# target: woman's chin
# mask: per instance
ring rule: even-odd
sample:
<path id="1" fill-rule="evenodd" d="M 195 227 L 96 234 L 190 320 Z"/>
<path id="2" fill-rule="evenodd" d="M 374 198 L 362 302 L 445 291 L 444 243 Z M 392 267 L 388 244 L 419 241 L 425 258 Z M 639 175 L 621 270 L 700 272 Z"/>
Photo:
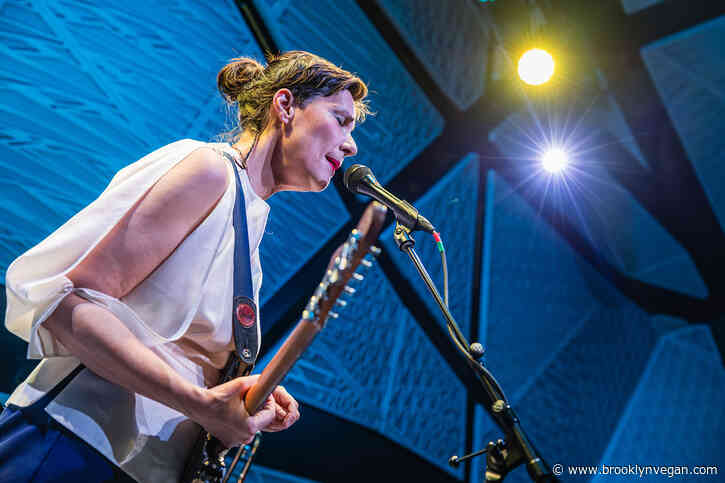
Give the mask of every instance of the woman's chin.
<path id="1" fill-rule="evenodd" d="M 332 178 L 324 178 L 326 179 L 319 180 L 315 180 L 314 187 L 311 191 L 319 192 L 323 191 L 329 186 L 331 179 Z"/>
<path id="2" fill-rule="evenodd" d="M 283 191 L 314 192 L 320 192 L 324 190 L 329 186 L 331 179 L 330 174 L 316 173 L 306 175 L 306 179 L 299 179 L 292 182 L 285 183 L 285 187 Z"/>
<path id="3" fill-rule="evenodd" d="M 310 190 L 312 191 L 319 192 L 325 190 L 331 182 L 332 177 L 328 171 L 323 173 L 316 173 L 310 177 Z M 334 175 L 334 172 L 331 174 Z"/>

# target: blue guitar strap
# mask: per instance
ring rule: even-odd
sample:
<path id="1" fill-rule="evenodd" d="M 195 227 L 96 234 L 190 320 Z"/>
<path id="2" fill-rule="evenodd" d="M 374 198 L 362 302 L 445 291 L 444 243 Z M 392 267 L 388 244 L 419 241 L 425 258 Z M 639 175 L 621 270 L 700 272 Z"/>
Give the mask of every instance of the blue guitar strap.
<path id="1" fill-rule="evenodd" d="M 245 200 L 240 177 L 235 161 L 228 153 L 223 153 L 232 163 L 236 184 L 236 198 L 233 213 L 233 223 L 235 235 L 234 252 L 234 277 L 232 325 L 235 343 L 235 352 L 239 359 L 247 366 L 242 372 L 250 373 L 256 360 L 258 350 L 257 309 L 254 299 L 254 289 L 252 279 L 250 253 L 247 222 Z"/>

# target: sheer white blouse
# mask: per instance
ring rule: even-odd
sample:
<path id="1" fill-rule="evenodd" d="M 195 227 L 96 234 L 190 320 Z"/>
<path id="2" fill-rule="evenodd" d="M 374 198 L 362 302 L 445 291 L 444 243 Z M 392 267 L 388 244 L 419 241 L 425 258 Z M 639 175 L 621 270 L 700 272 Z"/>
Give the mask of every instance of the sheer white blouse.
<path id="1" fill-rule="evenodd" d="M 38 400 L 76 367 L 80 362 L 41 325 L 67 294 L 73 293 L 112 312 L 145 344 L 182 376 L 200 386 L 217 384 L 218 374 L 234 347 L 231 320 L 232 307 L 234 230 L 232 216 L 236 190 L 233 168 L 240 172 L 246 206 L 254 296 L 257 305 L 262 276 L 259 258 L 259 246 L 267 221 L 270 206 L 253 191 L 245 171 L 228 163 L 229 186 L 214 209 L 157 269 L 131 292 L 120 299 L 89 289 L 74 286 L 66 276 L 117 223 L 130 207 L 176 164 L 197 148 L 207 146 L 239 158 L 239 154 L 227 144 L 184 139 L 162 147 L 119 171 L 99 197 L 44 240 L 12 262 L 6 273 L 7 308 L 6 325 L 9 330 L 28 342 L 28 358 L 43 359 L 25 381 L 16 388 L 6 404 L 27 406 Z M 85 368 L 45 409 L 54 419 L 86 441 L 140 482 L 177 481 L 200 428 L 180 413 L 153 400 L 128 391 L 103 379 Z"/>

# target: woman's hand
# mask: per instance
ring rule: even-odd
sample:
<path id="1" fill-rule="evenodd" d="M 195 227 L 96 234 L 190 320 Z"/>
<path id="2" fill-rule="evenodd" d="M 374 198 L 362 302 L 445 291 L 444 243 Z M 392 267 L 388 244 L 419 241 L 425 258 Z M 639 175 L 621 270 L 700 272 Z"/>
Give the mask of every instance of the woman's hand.
<path id="1" fill-rule="evenodd" d="M 250 442 L 257 431 L 265 430 L 276 421 L 283 408 L 274 395 L 270 395 L 260 410 L 255 414 L 250 416 L 245 408 L 244 397 L 248 390 L 257 382 L 259 375 L 239 377 L 220 385 L 207 389 L 204 406 L 191 411 L 190 417 L 205 428 L 204 429 L 221 441 L 227 447 L 233 447 Z M 287 395 L 295 404 L 297 403 Z M 285 408 L 290 405 L 286 403 Z"/>
<path id="2" fill-rule="evenodd" d="M 277 386 L 271 395 L 274 400 L 276 416 L 274 420 L 263 430 L 269 432 L 274 432 L 283 430 L 288 428 L 298 420 L 300 416 L 299 409 L 299 405 L 295 399 L 289 394 L 283 386 Z"/>

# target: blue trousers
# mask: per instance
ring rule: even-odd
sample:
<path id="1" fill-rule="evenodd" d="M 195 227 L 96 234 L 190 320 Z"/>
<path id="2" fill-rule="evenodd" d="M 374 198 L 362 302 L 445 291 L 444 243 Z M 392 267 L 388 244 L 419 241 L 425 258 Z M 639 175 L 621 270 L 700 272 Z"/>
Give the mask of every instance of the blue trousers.
<path id="1" fill-rule="evenodd" d="M 44 411 L 45 407 L 70 380 L 69 377 L 36 403 L 26 408 L 11 406 L 5 408 L 0 416 L 0 483 L 97 483 L 104 482 L 131 483 L 135 481 L 96 450 L 55 421 Z"/>

